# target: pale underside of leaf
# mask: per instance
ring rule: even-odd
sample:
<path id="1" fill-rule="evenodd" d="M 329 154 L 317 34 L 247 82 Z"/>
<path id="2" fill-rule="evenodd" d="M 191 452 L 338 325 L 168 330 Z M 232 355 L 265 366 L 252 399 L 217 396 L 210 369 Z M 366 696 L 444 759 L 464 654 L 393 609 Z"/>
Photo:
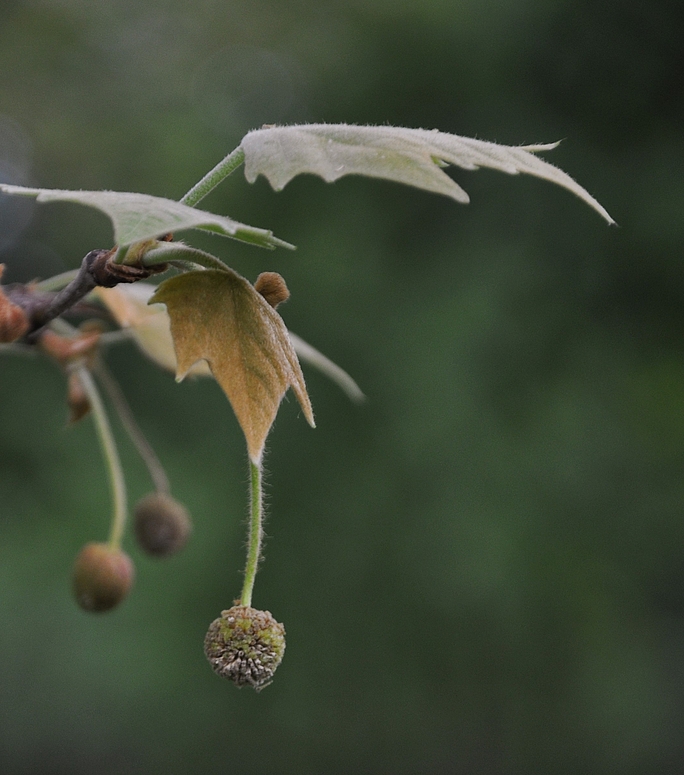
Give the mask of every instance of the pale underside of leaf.
<path id="1" fill-rule="evenodd" d="M 167 199 L 139 193 L 104 191 L 71 191 L 30 188 L 0 183 L 0 191 L 5 194 L 35 197 L 38 202 L 71 202 L 98 209 L 109 217 L 113 225 L 115 242 L 121 247 L 162 236 L 168 233 L 193 228 L 205 230 L 268 248 L 292 246 L 274 237 L 271 231 L 245 225 L 227 217 L 213 214 Z"/>
<path id="2" fill-rule="evenodd" d="M 313 414 L 298 360 L 282 318 L 254 289 L 249 282 L 231 270 L 210 270 L 182 274 L 167 280 L 160 285 L 151 301 L 166 304 L 171 321 L 171 329 L 178 362 L 177 379 L 182 379 L 193 365 L 202 360 L 207 362 L 215 378 L 227 396 L 245 435 L 250 459 L 257 464 L 261 458 L 266 437 L 275 419 L 279 405 L 288 387 L 292 387 L 308 422 L 313 426 Z"/>
<path id="3" fill-rule="evenodd" d="M 290 331 L 289 333 L 292 344 L 300 360 L 305 362 L 317 369 L 332 381 L 355 403 L 362 403 L 366 397 L 352 377 L 343 369 L 303 339 Z"/>
<path id="4" fill-rule="evenodd" d="M 376 126 L 313 124 L 264 128 L 250 132 L 243 139 L 241 145 L 245 154 L 245 177 L 251 183 L 262 173 L 276 190 L 280 190 L 294 177 L 303 173 L 315 174 L 330 182 L 351 174 L 387 179 L 448 196 L 461 203 L 467 203 L 469 198 L 465 191 L 442 171 L 442 167 L 451 164 L 470 171 L 485 167 L 511 174 L 525 173 L 557 184 L 571 191 L 596 210 L 610 223 L 615 223 L 610 215 L 586 190 L 560 169 L 537 157 L 534 153 L 553 149 L 557 144 L 518 146 L 506 146 L 431 130 Z"/>

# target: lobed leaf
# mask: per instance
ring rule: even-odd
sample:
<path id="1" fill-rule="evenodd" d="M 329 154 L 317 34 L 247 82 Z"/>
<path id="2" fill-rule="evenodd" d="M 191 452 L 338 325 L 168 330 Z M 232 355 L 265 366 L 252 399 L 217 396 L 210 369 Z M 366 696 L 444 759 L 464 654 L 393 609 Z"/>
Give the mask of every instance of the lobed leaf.
<path id="1" fill-rule="evenodd" d="M 104 191 L 72 191 L 32 188 L 0 183 L 0 191 L 5 194 L 35 197 L 38 202 L 71 202 L 95 208 L 107 215 L 113 224 L 115 241 L 120 247 L 155 238 L 168 233 L 193 228 L 199 228 L 271 249 L 278 246 L 292 248 L 289 244 L 274 237 L 271 231 L 249 226 L 226 217 L 199 210 L 172 200 L 139 193 Z"/>
<path id="2" fill-rule="evenodd" d="M 248 182 L 253 182 L 262 173 L 275 190 L 279 191 L 294 177 L 303 173 L 317 174 L 329 183 L 345 175 L 354 174 L 391 180 L 448 196 L 461 203 L 469 202 L 468 194 L 443 171 L 442 167 L 451 164 L 470 170 L 487 167 L 511 174 L 525 173 L 553 182 L 571 191 L 600 213 L 610 223 L 615 223 L 607 211 L 582 187 L 563 171 L 536 156 L 537 152 L 554 149 L 558 143 L 512 147 L 430 130 L 382 126 L 371 126 L 313 124 L 281 127 L 268 127 L 252 131 L 243 138 L 241 145 L 245 155 L 245 175 Z"/>
<path id="3" fill-rule="evenodd" d="M 149 304 L 150 299 L 157 287 L 143 281 L 132 284 L 121 284 L 112 288 L 97 287 L 94 292 L 120 326 L 130 331 L 136 343 L 144 353 L 159 366 L 174 373 L 177 371 L 177 362 L 171 334 L 170 319 L 163 304 Z M 193 366 L 189 373 L 194 376 L 210 376 L 211 372 L 204 361 Z"/>
<path id="4" fill-rule="evenodd" d="M 262 456 L 265 441 L 285 392 L 291 385 L 309 423 L 314 426 L 313 413 L 297 357 L 282 318 L 246 280 L 232 270 L 224 271 L 210 269 L 185 273 L 163 281 L 150 301 L 165 303 L 171 320 L 171 328 L 178 364 L 177 379 L 181 380 L 195 364 L 203 360 L 208 363 L 212 373 L 228 398 L 245 435 L 250 459 L 257 464 Z"/>

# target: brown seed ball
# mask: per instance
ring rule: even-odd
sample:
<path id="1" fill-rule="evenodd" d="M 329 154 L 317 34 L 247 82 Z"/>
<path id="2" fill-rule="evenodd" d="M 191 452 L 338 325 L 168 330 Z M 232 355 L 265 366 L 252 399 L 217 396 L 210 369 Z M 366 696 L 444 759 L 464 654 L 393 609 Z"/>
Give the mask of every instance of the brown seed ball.
<path id="1" fill-rule="evenodd" d="M 82 609 L 91 612 L 103 612 L 112 609 L 126 597 L 132 585 L 134 577 L 134 566 L 129 556 L 122 551 L 113 549 L 106 544 L 93 542 L 85 545 L 76 558 L 73 570 L 73 590 L 77 602 Z"/>
<path id="2" fill-rule="evenodd" d="M 177 552 L 186 544 L 192 530 L 192 525 L 190 517 L 186 509 L 178 502 L 170 496 L 162 493 L 152 493 L 143 497 L 137 504 L 134 511 L 134 528 L 136 537 L 141 548 L 151 555 L 159 557 L 169 556 Z"/>
<path id="3" fill-rule="evenodd" d="M 284 626 L 276 621 L 270 613 L 245 606 L 235 606 L 227 610 L 222 611 L 221 616 L 212 622 L 205 637 L 204 646 L 205 653 L 214 671 L 218 674 L 232 681 L 240 688 L 248 685 L 259 691 L 271 683 L 274 672 L 282 660 L 285 648 L 285 633 Z"/>
<path id="4" fill-rule="evenodd" d="M 282 276 L 274 272 L 264 272 L 259 275 L 254 283 L 254 287 L 257 292 L 262 295 L 269 305 L 274 308 L 289 298 L 290 293 Z"/>

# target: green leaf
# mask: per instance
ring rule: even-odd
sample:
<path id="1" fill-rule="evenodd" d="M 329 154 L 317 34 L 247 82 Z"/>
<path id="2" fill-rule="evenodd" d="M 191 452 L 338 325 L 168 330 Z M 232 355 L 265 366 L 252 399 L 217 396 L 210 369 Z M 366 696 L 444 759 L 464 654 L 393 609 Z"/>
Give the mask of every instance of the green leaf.
<path id="1" fill-rule="evenodd" d="M 126 246 L 174 232 L 192 228 L 199 228 L 271 249 L 278 246 L 291 248 L 294 247 L 274 237 L 270 231 L 245 225 L 224 216 L 217 215 L 193 208 L 175 201 L 139 193 L 104 191 L 71 191 L 30 188 L 0 183 L 0 191 L 5 194 L 35 197 L 38 202 L 72 202 L 98 209 L 109 217 L 114 227 L 114 239 L 119 246 Z"/>
<path id="2" fill-rule="evenodd" d="M 223 271 L 210 269 L 182 274 L 163 281 L 150 301 L 165 303 L 171 320 L 171 328 L 178 364 L 177 379 L 181 380 L 198 361 L 205 360 L 230 402 L 246 438 L 249 455 L 252 462 L 258 463 L 263 452 L 264 443 L 285 392 L 291 385 L 309 423 L 314 426 L 313 414 L 298 360 L 283 320 L 247 280 L 231 270 Z"/>
<path id="3" fill-rule="evenodd" d="M 534 153 L 554 149 L 559 143 L 511 147 L 431 130 L 376 126 L 311 124 L 294 126 L 264 128 L 247 133 L 241 144 L 245 154 L 245 177 L 251 183 L 262 173 L 278 192 L 295 176 L 304 173 L 317 174 L 329 183 L 345 175 L 354 174 L 391 180 L 448 196 L 461 203 L 467 203 L 469 198 L 465 191 L 441 170 L 449 163 L 471 171 L 485 166 L 510 174 L 526 173 L 555 183 L 571 191 L 600 213 L 610 223 L 615 223 L 607 211 L 582 187 L 563 171 L 537 157 Z"/>

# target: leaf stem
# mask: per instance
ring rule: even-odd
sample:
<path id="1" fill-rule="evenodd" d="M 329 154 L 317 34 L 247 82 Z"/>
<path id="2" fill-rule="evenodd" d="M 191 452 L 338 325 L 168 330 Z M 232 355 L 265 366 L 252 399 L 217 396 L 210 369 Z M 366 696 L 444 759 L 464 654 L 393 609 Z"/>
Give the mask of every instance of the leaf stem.
<path id="1" fill-rule="evenodd" d="M 245 155 L 241 146 L 239 146 L 227 156 L 211 170 L 183 196 L 180 202 L 190 207 L 194 207 L 228 176 L 244 162 Z"/>
<path id="2" fill-rule="evenodd" d="M 251 606 L 253 588 L 261 551 L 261 547 L 263 536 L 263 509 L 262 476 L 261 462 L 256 463 L 250 460 L 251 499 L 250 506 L 250 517 L 247 560 L 240 602 L 241 606 Z"/>
<path id="3" fill-rule="evenodd" d="M 129 246 L 118 246 L 117 251 L 113 260 L 114 264 L 123 264 L 125 260 L 126 256 L 128 252 Z"/>
<path id="4" fill-rule="evenodd" d="M 88 369 L 84 364 L 80 363 L 74 367 L 90 402 L 98 436 L 108 470 L 113 504 L 113 514 L 108 543 L 110 548 L 115 551 L 120 549 L 127 517 L 127 499 L 125 482 L 121 463 L 114 438 L 103 403 L 96 385 Z"/>
<path id="5" fill-rule="evenodd" d="M 135 446 L 147 469 L 156 491 L 163 494 L 170 494 L 170 485 L 168 477 L 158 457 L 138 424 L 122 389 L 102 360 L 98 359 L 95 369 L 95 373 L 114 407 L 129 437 Z"/>
<path id="6" fill-rule="evenodd" d="M 40 292 L 47 292 L 56 291 L 61 289 L 76 279 L 79 272 L 78 268 L 73 270 L 69 270 L 46 279 L 35 284 L 35 289 Z"/>

